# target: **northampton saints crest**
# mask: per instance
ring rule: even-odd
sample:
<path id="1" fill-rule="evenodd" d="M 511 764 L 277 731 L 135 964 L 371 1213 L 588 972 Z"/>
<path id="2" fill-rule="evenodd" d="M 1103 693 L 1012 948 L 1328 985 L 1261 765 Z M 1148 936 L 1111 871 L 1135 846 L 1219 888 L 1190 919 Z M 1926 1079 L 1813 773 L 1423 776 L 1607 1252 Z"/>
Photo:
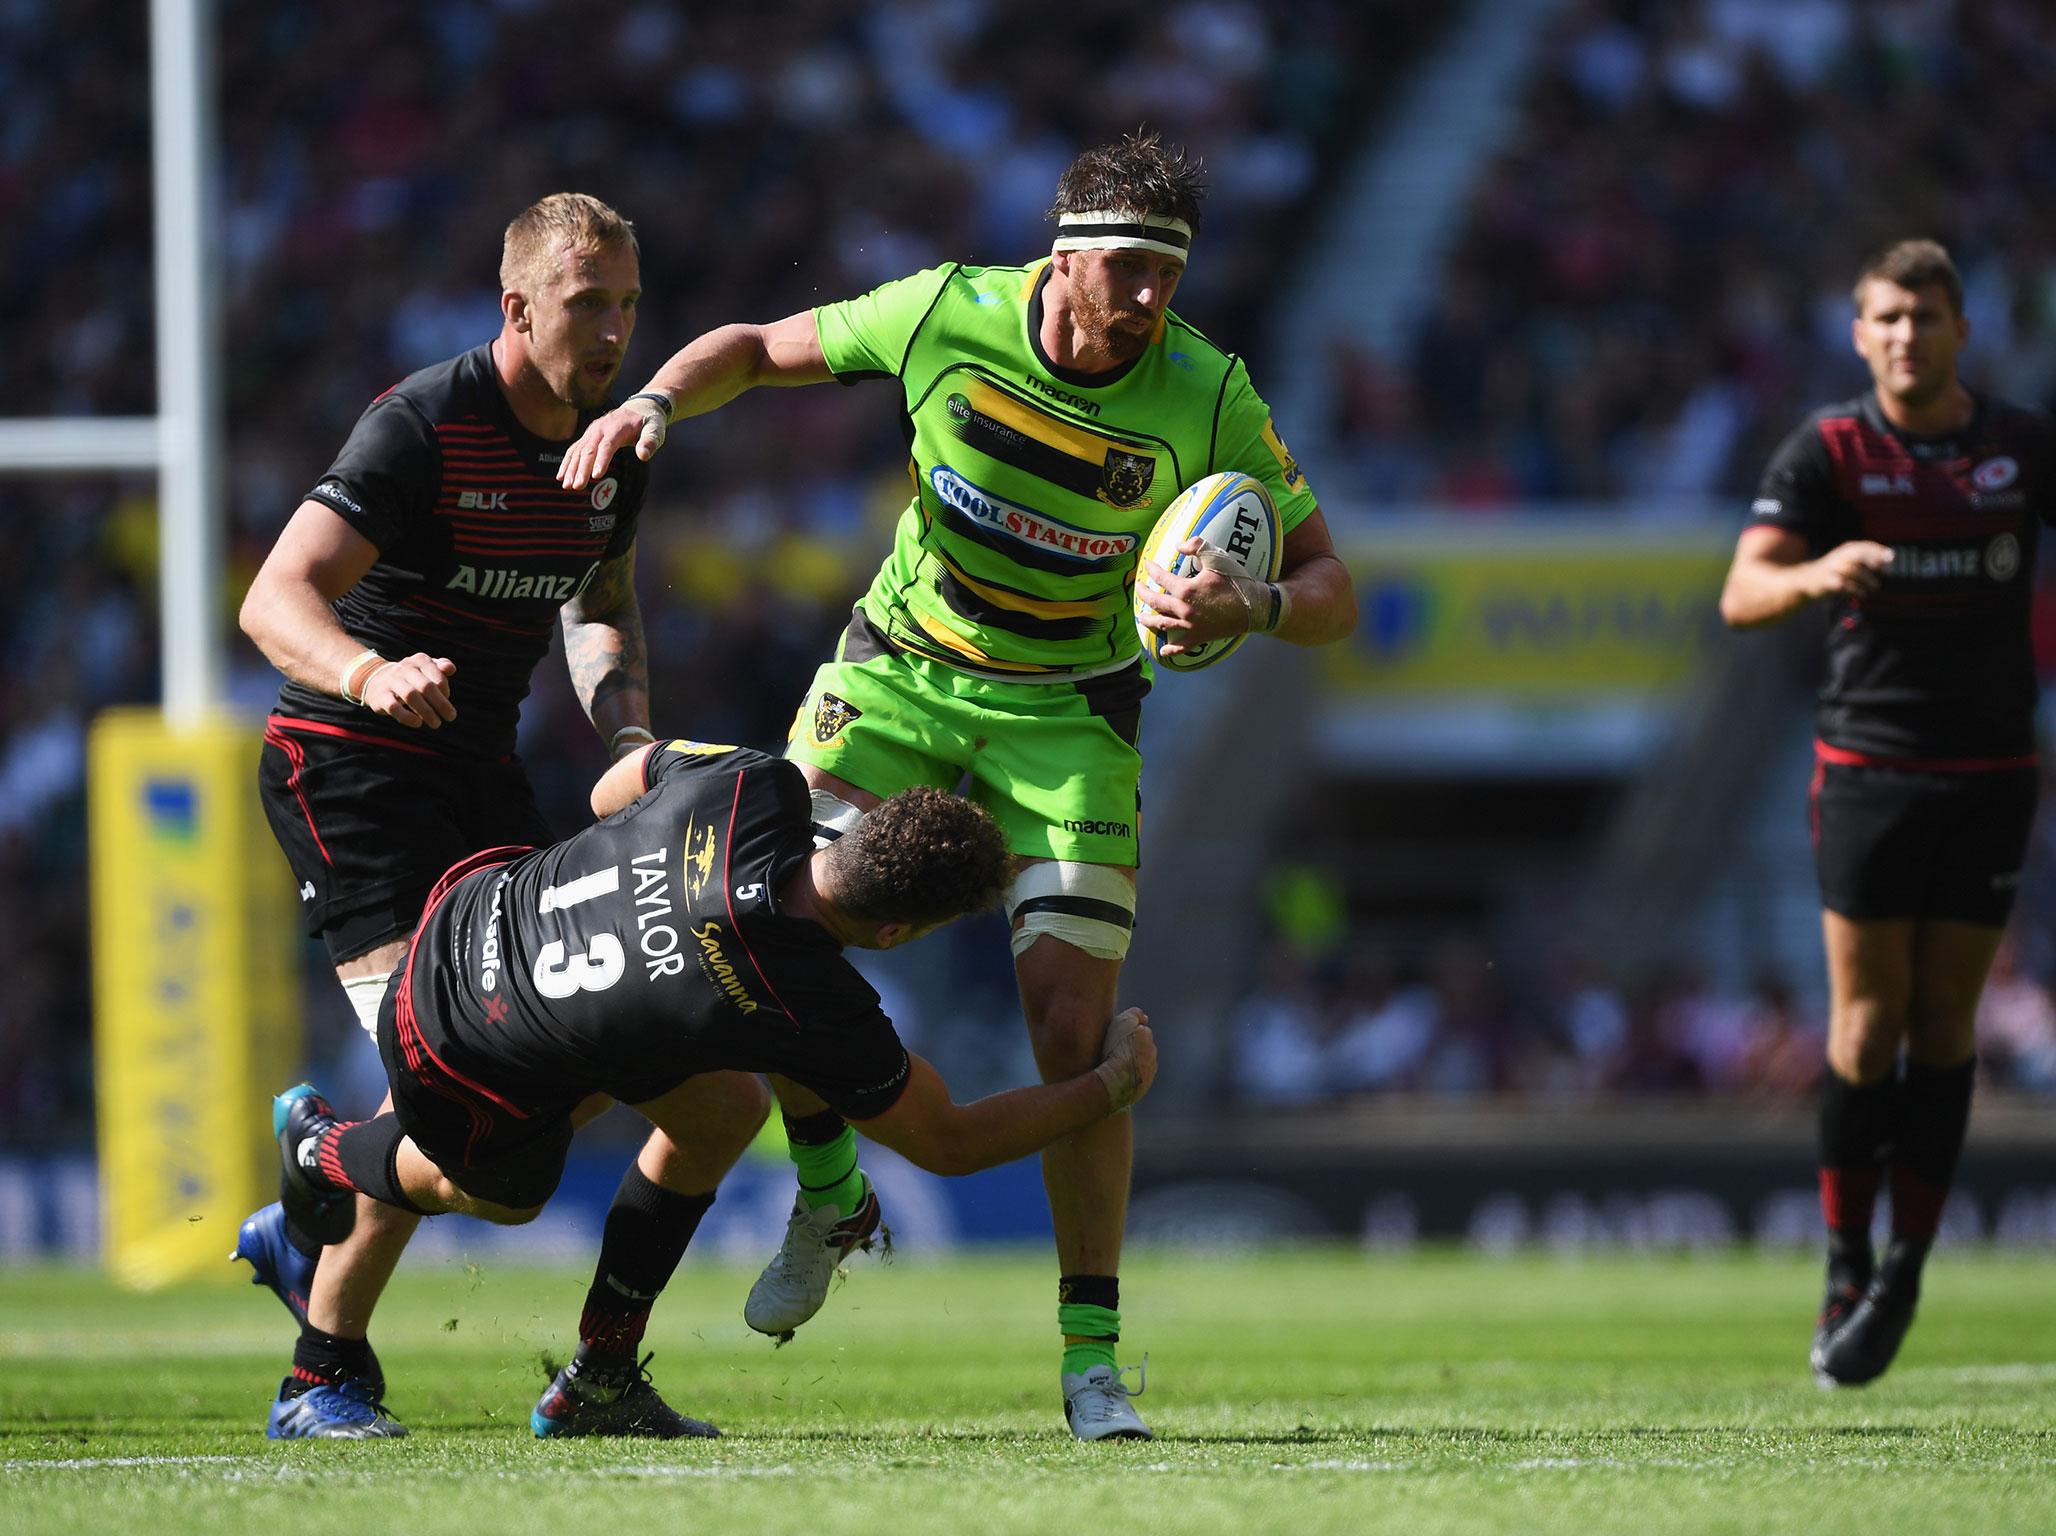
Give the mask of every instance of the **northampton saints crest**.
<path id="1" fill-rule="evenodd" d="M 832 693 L 824 691 L 817 701 L 813 718 L 813 730 L 816 741 L 822 745 L 830 745 L 852 723 L 861 717 L 862 711 Z"/>
<path id="2" fill-rule="evenodd" d="M 1155 458 L 1110 448 L 1103 466 L 1103 494 L 1106 500 L 1115 506 L 1128 507 L 1139 503 L 1150 489 L 1156 466 Z"/>

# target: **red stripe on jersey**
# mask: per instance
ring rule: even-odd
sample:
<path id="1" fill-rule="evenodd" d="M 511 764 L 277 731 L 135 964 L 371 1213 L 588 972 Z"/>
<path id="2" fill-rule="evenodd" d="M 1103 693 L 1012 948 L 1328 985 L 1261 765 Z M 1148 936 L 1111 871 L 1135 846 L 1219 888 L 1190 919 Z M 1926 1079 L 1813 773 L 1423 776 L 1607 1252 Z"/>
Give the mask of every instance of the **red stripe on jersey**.
<path id="1" fill-rule="evenodd" d="M 301 784 L 301 777 L 305 762 L 304 749 L 274 723 L 279 717 L 274 716 L 266 722 L 263 734 L 264 741 L 277 747 L 288 759 L 292 766 L 286 782 L 298 801 L 310 833 L 326 865 L 333 868 L 333 860 L 320 835 Z"/>
<path id="2" fill-rule="evenodd" d="M 524 635 L 533 634 L 533 627 L 493 618 L 484 614 L 447 604 L 416 594 L 406 599 L 405 605 L 426 611 L 433 617 L 452 617 L 507 632 Z"/>
<path id="3" fill-rule="evenodd" d="M 1856 513 L 1864 536 L 1887 542 L 1940 541 L 1989 536 L 2018 529 L 2020 515 L 2017 509 L 1982 509 L 1973 503 L 1957 477 L 1971 459 L 1923 460 L 1915 458 L 1896 438 L 1879 432 L 1857 417 L 1823 417 L 1817 427 L 1836 469 L 1837 488 L 1845 501 Z M 1887 497 L 1862 489 L 1861 474 L 1911 476 L 1923 473 L 1949 486 L 1951 505 L 1936 506 L 1931 490 L 1914 482 L 1915 490 Z"/>
<path id="4" fill-rule="evenodd" d="M 451 524 L 460 528 L 519 528 L 526 525 L 541 528 L 576 528 L 577 533 L 590 533 L 590 529 L 578 525 L 578 513 L 591 511 L 582 498 L 573 504 L 544 502 L 495 508 L 488 514 L 472 506 L 456 506 L 456 498 L 444 498 L 444 503 L 435 510 Z"/>
<path id="5" fill-rule="evenodd" d="M 420 940 L 430 916 L 462 880 L 480 872 L 503 865 L 532 849 L 517 844 L 484 849 L 451 866 L 432 889 L 411 937 L 395 1000 L 395 1029 L 411 1068 L 425 1058 L 451 1081 L 502 1107 L 517 1119 L 528 1119 L 529 1114 L 502 1096 L 449 1067 L 429 1046 L 415 1018 L 411 983 Z M 482 1116 L 473 1109 L 474 1127 L 466 1155 L 486 1126 Z M 439 1084 L 424 1080 L 424 1085 L 461 1104 L 462 1100 Z"/>
<path id="6" fill-rule="evenodd" d="M 443 756 L 434 750 L 376 735 L 355 731 L 332 724 L 273 714 L 267 722 L 266 735 L 270 739 L 273 727 L 281 731 L 320 735 L 401 752 L 432 757 Z"/>
<path id="7" fill-rule="evenodd" d="M 735 915 L 733 905 L 735 887 L 732 875 L 732 861 L 736 820 L 739 813 L 740 792 L 747 770 L 737 774 L 723 865 L 725 907 L 730 919 L 731 929 L 767 991 L 796 1028 L 799 1021 L 777 992 L 755 956 Z"/>
<path id="8" fill-rule="evenodd" d="M 1815 752 L 1817 762 L 1824 765 L 1872 767 L 1922 772 L 1949 773 L 1972 773 L 2028 769 L 2037 766 L 2038 758 L 2032 753 L 2000 757 L 1928 758 L 1906 758 L 1869 754 L 1835 746 L 1816 739 Z"/>
<path id="9" fill-rule="evenodd" d="M 515 558 L 570 556 L 595 556 L 605 548 L 605 541 L 569 543 L 516 543 L 511 541 L 460 537 L 453 539 L 453 551 L 458 554 Z"/>

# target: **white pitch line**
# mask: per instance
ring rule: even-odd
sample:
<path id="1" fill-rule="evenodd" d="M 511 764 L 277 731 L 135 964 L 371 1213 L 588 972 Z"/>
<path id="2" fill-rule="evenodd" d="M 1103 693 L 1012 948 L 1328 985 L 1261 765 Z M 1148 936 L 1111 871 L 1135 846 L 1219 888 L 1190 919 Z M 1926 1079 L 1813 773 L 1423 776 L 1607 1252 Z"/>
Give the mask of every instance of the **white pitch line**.
<path id="1" fill-rule="evenodd" d="M 592 1467 L 585 1470 L 588 1475 L 601 1477 L 694 1478 L 712 1479 L 796 1476 L 796 1468 L 787 1464 L 767 1466 L 710 1466 L 655 1464 L 650 1465 Z"/>
<path id="2" fill-rule="evenodd" d="M 76 1470 L 137 1467 L 173 1467 L 214 1464 L 243 1465 L 255 1462 L 259 1458 L 225 1455 L 197 1455 L 193 1456 L 151 1456 L 43 1459 L 30 1458 L 0 1461 L 0 1471 L 27 1471 L 51 1469 Z"/>
<path id="3" fill-rule="evenodd" d="M 2013 1362 L 1978 1366 L 1948 1367 L 1914 1367 L 1901 1371 L 1901 1376 L 1916 1376 L 1932 1380 L 1985 1384 L 2028 1383 L 2056 1380 L 2056 1362 Z"/>

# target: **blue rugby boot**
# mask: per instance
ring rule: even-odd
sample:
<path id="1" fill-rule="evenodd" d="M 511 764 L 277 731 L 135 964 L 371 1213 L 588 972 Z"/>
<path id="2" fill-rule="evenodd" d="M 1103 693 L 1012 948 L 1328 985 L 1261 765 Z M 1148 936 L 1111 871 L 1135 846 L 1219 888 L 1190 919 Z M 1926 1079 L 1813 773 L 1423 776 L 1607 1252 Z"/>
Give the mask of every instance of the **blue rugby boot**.
<path id="1" fill-rule="evenodd" d="M 330 1247 L 349 1237 L 355 1222 L 355 1198 L 353 1192 L 330 1181 L 320 1166 L 318 1156 L 319 1139 L 339 1123 L 333 1108 L 310 1084 L 303 1083 L 274 1096 L 272 1122 L 280 1150 L 281 1198 L 284 1214 L 311 1240 Z"/>
<path id="2" fill-rule="evenodd" d="M 252 1284 L 268 1287 L 302 1325 L 306 1322 L 308 1300 L 318 1257 L 304 1254 L 289 1238 L 283 1205 L 275 1201 L 248 1217 L 242 1224 L 230 1261 L 245 1260 L 253 1267 Z"/>
<path id="3" fill-rule="evenodd" d="M 650 1382 L 647 1354 L 640 1363 L 595 1364 L 588 1357 L 576 1357 L 557 1374 L 531 1413 L 531 1427 L 536 1437 L 603 1436 L 659 1438 L 718 1437 L 720 1433 L 714 1425 L 679 1414 L 665 1404 Z"/>
<path id="4" fill-rule="evenodd" d="M 388 1414 L 370 1382 L 354 1381 L 313 1387 L 294 1397 L 284 1395 L 295 1383 L 289 1376 L 282 1384 L 280 1397 L 271 1405 L 266 1432 L 268 1438 L 277 1440 L 307 1438 L 363 1439 L 405 1437 L 409 1430 Z"/>

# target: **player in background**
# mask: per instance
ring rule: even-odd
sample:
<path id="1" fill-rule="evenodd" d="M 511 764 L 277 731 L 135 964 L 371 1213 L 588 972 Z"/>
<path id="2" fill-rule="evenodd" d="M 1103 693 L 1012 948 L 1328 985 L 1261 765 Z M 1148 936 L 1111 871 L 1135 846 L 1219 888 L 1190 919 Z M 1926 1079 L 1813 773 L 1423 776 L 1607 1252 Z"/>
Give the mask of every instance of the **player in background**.
<path id="1" fill-rule="evenodd" d="M 553 194 L 519 214 L 505 232 L 501 269 L 503 328 L 491 343 L 410 376 L 367 408 L 339 455 L 296 510 L 244 598 L 242 627 L 286 678 L 266 728 L 259 780 L 267 815 L 294 873 L 308 932 L 321 936 L 358 1018 L 368 1029 L 430 889 L 448 865 L 483 846 L 550 842 L 514 745 L 518 708 L 559 624 L 572 682 L 600 737 L 618 755 L 650 741 L 644 638 L 633 586 L 635 532 L 647 476 L 636 462 L 574 495 L 555 482 L 559 458 L 593 413 L 604 408 L 632 333 L 641 280 L 633 228 L 604 202 L 578 194 Z M 353 1236 L 315 1264 L 316 1246 L 270 1206 L 245 1223 L 236 1249 L 300 1319 L 301 1335 L 267 1430 L 274 1436 L 383 1436 L 404 1432 L 380 1407 L 385 1384 L 367 1333 L 372 1310 L 416 1224 L 413 1217 L 369 1202 Z M 629 1176 L 622 1196 L 655 1199 Z"/>
<path id="2" fill-rule="evenodd" d="M 908 1052 L 842 947 L 889 949 L 999 900 L 1012 867 L 1000 830 L 978 806 L 924 785 L 894 795 L 817 852 L 809 790 L 794 764 L 732 747 L 674 740 L 614 764 L 591 794 L 598 824 L 544 851 L 492 850 L 455 866 L 433 894 L 377 1026 L 392 1108 L 369 1121 L 342 1125 L 311 1087 L 294 1088 L 276 1102 L 285 1204 L 303 1226 L 347 1228 L 353 1191 L 414 1214 L 460 1212 L 507 1224 L 531 1220 L 555 1191 L 581 1102 L 596 1094 L 633 1104 L 677 1145 L 732 1163 L 762 1120 L 770 1101 L 754 1078 L 755 1120 L 709 1127 L 691 1089 L 703 1072 L 767 1071 L 804 1086 L 875 1139 L 935 1173 L 963 1174 L 1013 1159 L 1123 1110 L 1145 1093 L 1155 1071 L 1151 1031 L 1133 1009 L 1106 1030 L 1092 1066 L 1066 1080 L 956 1105 L 933 1067 Z M 634 1307 L 598 1337 L 585 1329 L 578 1354 L 543 1395 L 530 1420 L 535 1434 L 715 1435 L 715 1429 L 665 1406 L 635 1359 L 646 1318 L 686 1248 L 710 1191 L 683 1222 L 643 1221 L 635 1261 L 612 1274 Z"/>
<path id="3" fill-rule="evenodd" d="M 1816 412 L 1780 446 L 1767 471 L 1720 598 L 1723 618 L 1738 629 L 1780 621 L 1816 599 L 1829 603 L 1827 679 L 1821 691 L 1812 812 L 1831 1000 L 1827 1066 L 1819 1105 L 1820 1195 L 1828 1236 L 1827 1289 L 1810 1356 L 1823 1386 L 1867 1383 L 1888 1368 L 1914 1316 L 1923 1269 L 1966 1135 L 1973 1088 L 1975 1009 L 2015 897 L 2038 792 L 2029 616 L 2038 527 L 2056 508 L 2050 419 L 1969 391 L 1958 378 L 1957 356 L 1968 335 L 1959 276 L 1942 246 L 1915 239 L 1892 246 L 1863 267 L 1854 288 L 1853 344 L 1874 380 L 1871 392 Z M 1889 1167 L 1892 1238 L 1880 1265 L 1870 1245 L 1875 1199 Z"/>
<path id="4" fill-rule="evenodd" d="M 752 387 L 890 380 L 906 423 L 915 491 L 887 557 L 797 715 L 788 751 L 811 784 L 823 837 L 913 783 L 953 788 L 965 775 L 1023 863 L 1005 901 L 1023 1010 L 1040 1072 L 1054 1083 L 1092 1066 L 1112 1011 L 1136 908 L 1140 703 L 1151 682 L 1129 607 L 1141 542 L 1171 497 L 1209 472 L 1243 470 L 1268 488 L 1284 528 L 1281 580 L 1270 585 L 1209 565 L 1191 578 L 1159 573 L 1150 626 L 1198 641 L 1254 631 L 1309 646 L 1341 639 L 1354 627 L 1354 596 L 1319 509 L 1242 363 L 1170 310 L 1201 217 L 1201 167 L 1149 134 L 1085 151 L 1059 179 L 1052 253 L 1025 267 L 945 265 L 773 323 L 725 325 L 694 340 L 659 369 L 643 393 L 594 423 L 564 461 L 559 480 L 576 489 L 658 450 L 670 419 L 711 411 Z M 1088 1127 L 1046 1149 L 1042 1162 L 1059 1257 L 1058 1310 L 1066 1419 L 1080 1438 L 1149 1437 L 1117 1369 L 1118 1273 L 1132 1163 L 1132 1122 L 1126 1116 Z M 775 1080 L 802 1186 L 784 1246 L 751 1292 L 745 1318 L 760 1331 L 781 1335 L 814 1315 L 840 1256 L 879 1220 L 847 1126 L 818 1098 Z"/>

